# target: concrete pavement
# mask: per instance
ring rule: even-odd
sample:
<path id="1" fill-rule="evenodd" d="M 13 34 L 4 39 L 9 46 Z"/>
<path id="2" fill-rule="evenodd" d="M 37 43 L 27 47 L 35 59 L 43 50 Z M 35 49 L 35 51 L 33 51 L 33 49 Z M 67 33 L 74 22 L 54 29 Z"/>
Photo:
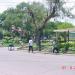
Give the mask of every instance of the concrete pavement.
<path id="1" fill-rule="evenodd" d="M 75 56 L 73 55 L 59 55 L 49 54 L 33 53 L 29 53 L 26 51 L 18 50 L 20 51 L 8 51 L 8 49 L 6 48 L 0 48 L 0 75 L 75 75 Z"/>

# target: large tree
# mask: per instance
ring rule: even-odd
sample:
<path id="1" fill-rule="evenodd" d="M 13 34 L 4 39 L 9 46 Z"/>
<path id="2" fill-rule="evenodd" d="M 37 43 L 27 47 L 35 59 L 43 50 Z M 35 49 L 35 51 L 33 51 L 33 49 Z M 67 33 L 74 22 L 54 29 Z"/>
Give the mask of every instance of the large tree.
<path id="1" fill-rule="evenodd" d="M 39 47 L 39 51 L 41 51 L 41 35 L 46 26 L 48 21 L 50 21 L 50 19 L 57 16 L 61 16 L 61 13 L 65 14 L 64 13 L 69 17 L 70 17 L 74 16 L 69 12 L 69 10 L 73 10 L 71 9 L 73 8 L 65 10 L 63 6 L 65 3 L 63 0 L 46 0 L 47 2 L 48 8 L 47 8 L 44 6 L 42 4 L 33 2 L 32 4 L 20 3 L 22 4 L 17 5 L 16 9 L 12 9 L 6 10 L 3 14 L 5 15 L 2 16 L 4 21 L 5 26 L 7 27 L 10 28 L 8 27 L 12 27 L 10 25 L 12 25 L 13 24 L 17 27 L 18 26 L 28 30 L 30 33 L 30 35 L 32 31 L 36 39 L 36 42 Z M 9 26 L 7 26 L 5 25 L 9 25 Z M 33 28 L 34 29 L 31 28 L 32 26 Z"/>
<path id="2" fill-rule="evenodd" d="M 33 22 L 36 28 L 35 29 L 35 36 L 37 44 L 39 47 L 39 51 L 41 51 L 41 33 L 42 33 L 44 28 L 46 27 L 46 23 L 53 17 L 57 15 L 57 12 L 61 2 L 58 0 L 47 0 L 49 5 L 49 7 L 50 8 L 46 9 L 46 13 L 45 16 L 43 16 L 40 20 L 41 21 L 36 21 L 39 19 L 36 19 L 36 17 L 40 18 L 40 14 L 39 16 L 37 15 L 35 15 L 35 10 L 34 12 L 32 8 L 27 8 L 28 12 L 32 18 L 33 20 Z M 39 14 L 41 10 L 39 10 L 38 12 Z M 43 10 L 42 9 L 42 11 L 43 11 Z M 42 14 L 41 13 L 41 15 L 42 15 Z"/>
<path id="3" fill-rule="evenodd" d="M 33 22 L 36 28 L 35 31 L 35 36 L 37 40 L 39 48 L 39 51 L 41 51 L 41 34 L 43 30 L 46 26 L 47 22 L 52 18 L 54 17 L 61 16 L 61 13 L 66 14 L 66 16 L 71 17 L 72 19 L 73 15 L 68 11 L 72 11 L 70 10 L 73 8 L 69 9 L 66 10 L 63 6 L 66 2 L 62 0 L 46 0 L 48 3 L 47 2 L 48 8 L 46 11 L 46 15 L 41 19 L 42 20 L 38 22 L 38 27 L 37 25 L 37 21 L 36 17 L 37 17 L 34 12 L 32 8 L 28 8 L 27 11 L 28 9 L 28 13 L 29 13 L 33 20 Z"/>

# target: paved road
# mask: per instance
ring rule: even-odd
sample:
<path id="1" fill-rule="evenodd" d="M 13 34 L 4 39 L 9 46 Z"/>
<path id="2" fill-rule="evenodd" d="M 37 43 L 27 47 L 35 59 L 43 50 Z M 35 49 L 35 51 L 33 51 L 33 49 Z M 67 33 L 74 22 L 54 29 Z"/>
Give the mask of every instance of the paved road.
<path id="1" fill-rule="evenodd" d="M 34 53 L 29 53 L 25 51 L 8 51 L 7 48 L 0 48 L 0 75 L 75 75 L 75 56 L 73 55 L 56 55 L 50 54 Z"/>

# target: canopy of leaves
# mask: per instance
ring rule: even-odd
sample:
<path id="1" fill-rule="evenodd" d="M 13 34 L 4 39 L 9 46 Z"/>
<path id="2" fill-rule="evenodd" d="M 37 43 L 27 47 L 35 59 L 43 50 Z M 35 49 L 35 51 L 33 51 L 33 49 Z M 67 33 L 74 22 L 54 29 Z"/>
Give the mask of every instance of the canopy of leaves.
<path id="1" fill-rule="evenodd" d="M 44 29 L 44 30 L 48 32 L 49 31 L 53 29 L 54 27 L 55 29 L 55 24 L 48 22 L 50 18 L 51 19 L 53 17 L 54 17 L 61 14 L 57 13 L 61 10 L 63 13 L 63 6 L 64 2 L 61 0 L 46 0 L 48 1 L 48 5 L 49 5 L 48 9 L 41 4 L 42 3 L 37 3 L 33 2 L 32 4 L 26 3 L 23 2 L 16 6 L 16 8 L 10 8 L 3 12 L 0 16 L 0 18 L 3 23 L 2 25 L 4 29 L 10 30 L 12 25 L 13 25 L 17 28 L 18 27 L 23 28 L 21 29 L 28 31 L 26 32 L 34 33 L 36 30 L 37 28 L 39 31 Z M 65 23 L 59 23 L 57 26 L 58 29 L 66 28 L 71 27 L 71 24 Z"/>
<path id="2" fill-rule="evenodd" d="M 57 29 L 62 29 L 71 28 L 75 27 L 70 23 L 64 22 L 61 22 L 57 23 Z"/>

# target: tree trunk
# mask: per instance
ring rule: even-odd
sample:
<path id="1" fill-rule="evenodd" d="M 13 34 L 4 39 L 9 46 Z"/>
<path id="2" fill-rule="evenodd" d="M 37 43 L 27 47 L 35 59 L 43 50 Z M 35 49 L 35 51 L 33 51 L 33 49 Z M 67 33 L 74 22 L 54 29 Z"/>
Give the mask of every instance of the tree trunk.
<path id="1" fill-rule="evenodd" d="M 47 22 L 47 21 L 53 17 L 54 17 L 56 10 L 56 4 L 53 8 L 52 13 L 44 19 L 45 20 L 41 23 L 41 27 L 37 28 L 37 25 L 35 21 L 35 17 L 33 11 L 29 9 L 28 10 L 31 15 L 29 15 L 33 18 L 33 22 L 36 28 L 35 33 L 36 42 L 38 46 L 40 52 L 41 50 L 41 30 L 42 32 L 45 27 Z"/>
<path id="2" fill-rule="evenodd" d="M 37 45 L 39 51 L 41 51 L 41 31 L 38 31 L 35 36 L 35 41 Z"/>

